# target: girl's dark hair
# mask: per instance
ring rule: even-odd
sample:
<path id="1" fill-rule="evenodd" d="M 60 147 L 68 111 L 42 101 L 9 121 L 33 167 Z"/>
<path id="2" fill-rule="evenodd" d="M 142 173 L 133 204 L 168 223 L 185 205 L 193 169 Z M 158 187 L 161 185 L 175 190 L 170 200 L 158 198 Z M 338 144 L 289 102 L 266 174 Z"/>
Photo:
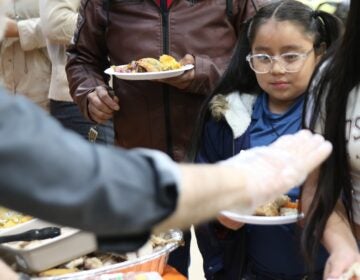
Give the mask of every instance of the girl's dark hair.
<path id="1" fill-rule="evenodd" d="M 227 69 L 212 94 L 206 99 L 200 112 L 196 128 L 194 131 L 192 143 L 188 153 L 188 160 L 193 161 L 199 148 L 203 131 L 204 123 L 210 118 L 209 103 L 215 94 L 221 94 L 226 95 L 234 91 L 241 93 L 251 93 L 255 94 L 261 91 L 256 79 L 255 73 L 250 68 L 246 60 L 246 56 L 251 52 L 251 46 L 258 30 L 261 26 L 271 19 L 278 21 L 289 21 L 302 27 L 304 32 L 314 37 L 314 44 L 315 52 L 325 44 L 325 47 L 329 47 L 341 34 L 341 21 L 337 18 L 325 12 L 315 12 L 309 7 L 298 1 L 286 0 L 284 1 L 276 1 L 259 9 L 255 16 L 243 24 L 231 59 Z"/>
<path id="2" fill-rule="evenodd" d="M 318 184 L 316 192 L 308 213 L 303 232 L 302 241 L 302 249 L 309 263 L 313 263 L 313 257 L 318 249 L 320 240 L 322 239 L 326 223 L 330 215 L 334 210 L 337 201 L 341 198 L 344 202 L 348 217 L 353 226 L 352 195 L 352 187 L 349 163 L 349 158 L 347 154 L 346 125 L 346 114 L 349 94 L 352 89 L 359 86 L 360 78 L 360 56 L 358 51 L 360 48 L 360 34 L 357 30 L 360 25 L 360 1 L 356 0 L 352 0 L 350 6 L 346 27 L 343 39 L 338 48 L 324 57 L 325 64 L 317 69 L 323 69 L 313 76 L 315 81 L 311 87 L 311 100 L 312 106 L 305 106 L 304 118 L 310 115 L 309 128 L 314 130 L 316 124 L 319 119 L 321 114 L 325 113 L 326 118 L 324 126 L 324 135 L 333 145 L 333 152 L 326 162 L 321 166 Z M 310 97 L 309 95 L 307 102 L 309 104 Z M 349 104 L 350 107 L 355 104 Z"/>

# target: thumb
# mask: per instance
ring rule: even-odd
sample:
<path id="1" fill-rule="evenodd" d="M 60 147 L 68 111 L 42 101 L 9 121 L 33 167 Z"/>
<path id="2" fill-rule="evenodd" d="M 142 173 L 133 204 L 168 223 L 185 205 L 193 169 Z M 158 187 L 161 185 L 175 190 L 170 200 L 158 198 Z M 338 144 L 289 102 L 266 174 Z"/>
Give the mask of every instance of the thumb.
<path id="1" fill-rule="evenodd" d="M 190 54 L 186 54 L 182 59 L 180 59 L 179 63 L 183 65 L 190 64 L 194 64 L 195 62 L 195 61 L 194 57 Z"/>

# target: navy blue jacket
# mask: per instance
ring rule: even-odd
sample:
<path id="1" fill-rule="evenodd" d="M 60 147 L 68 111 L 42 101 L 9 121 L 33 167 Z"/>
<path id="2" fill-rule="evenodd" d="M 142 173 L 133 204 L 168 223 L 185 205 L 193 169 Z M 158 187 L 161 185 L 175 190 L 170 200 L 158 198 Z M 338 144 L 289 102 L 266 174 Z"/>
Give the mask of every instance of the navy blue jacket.
<path id="1" fill-rule="evenodd" d="M 269 226 L 261 226 L 247 225 L 239 230 L 235 231 L 226 228 L 216 221 L 198 226 L 196 232 L 199 248 L 203 256 L 204 262 L 204 271 L 207 279 L 238 279 L 249 264 L 249 253 L 246 241 L 250 237 L 263 246 L 269 247 L 269 253 L 264 257 L 269 265 L 269 268 L 261 264 L 255 264 L 257 271 L 261 271 L 265 275 L 271 272 L 270 276 L 282 279 L 290 279 L 294 280 L 303 278 L 306 273 L 306 269 L 300 254 L 300 248 L 298 239 L 300 231 L 296 224 L 289 225 Z M 223 119 L 217 120 L 211 118 L 205 125 L 202 137 L 202 142 L 196 158 L 196 162 L 201 163 L 214 163 L 228 158 L 240 152 L 251 147 L 250 142 L 250 124 L 240 137 L 234 138 L 234 133 L 227 121 Z M 322 247 L 316 267 L 321 274 L 328 255 Z M 295 189 L 291 193 L 297 195 L 299 190 Z M 276 256 L 279 251 L 280 255 Z"/>

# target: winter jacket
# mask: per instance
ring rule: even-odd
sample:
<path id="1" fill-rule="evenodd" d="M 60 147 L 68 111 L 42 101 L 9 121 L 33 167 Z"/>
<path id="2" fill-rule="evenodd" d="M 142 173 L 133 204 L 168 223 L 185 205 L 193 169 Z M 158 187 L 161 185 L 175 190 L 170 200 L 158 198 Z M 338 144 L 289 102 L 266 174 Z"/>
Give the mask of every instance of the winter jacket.
<path id="1" fill-rule="evenodd" d="M 253 105 L 256 99 L 256 95 L 244 94 L 240 95 L 237 91 L 225 96 L 220 94 L 215 96 L 210 103 L 211 118 L 206 122 L 201 140 L 201 144 L 195 160 L 198 163 L 214 163 L 232 156 L 240 151 L 250 147 L 250 137 L 249 128 L 251 121 L 251 116 L 253 109 Z M 197 242 L 203 258 L 203 268 L 206 279 L 210 280 L 225 279 L 240 279 L 240 275 L 244 273 L 244 266 L 246 257 L 245 244 L 245 231 L 242 229 L 235 231 L 226 228 L 216 221 L 213 221 L 196 227 L 195 231 L 197 238 Z"/>
<path id="2" fill-rule="evenodd" d="M 162 54 L 167 53 L 179 59 L 188 53 L 195 57 L 195 79 L 186 89 L 182 90 L 153 81 L 128 81 L 115 79 L 113 86 L 116 94 L 119 98 L 121 108 L 114 117 L 117 144 L 127 148 L 140 146 L 158 149 L 166 152 L 178 160 L 182 160 L 187 146 L 201 105 L 206 95 L 211 92 L 227 65 L 233 50 L 241 24 L 249 15 L 254 13 L 253 1 L 241 0 L 221 0 L 217 1 L 203 0 L 194 1 L 182 0 L 173 0 L 168 10 L 162 10 L 155 0 L 90 0 L 82 2 L 78 24 L 78 30 L 73 43 L 68 50 L 70 55 L 67 68 L 71 94 L 87 117 L 87 95 L 100 85 L 107 85 L 109 78 L 103 71 L 111 65 L 127 64 L 132 60 L 144 57 L 158 57 Z"/>
<path id="3" fill-rule="evenodd" d="M 4 38 L 0 43 L 0 79 L 3 85 L 14 95 L 19 94 L 26 96 L 43 108 L 47 108 L 48 104 L 48 94 L 51 71 L 51 64 L 46 49 L 45 40 L 40 27 L 39 8 L 38 0 L 17 0 L 12 1 L 13 5 L 9 5 L 7 16 L 17 21 L 19 36 L 18 38 Z"/>
<path id="4" fill-rule="evenodd" d="M 210 120 L 206 123 L 201 141 L 200 149 L 197 154 L 196 159 L 196 163 L 214 163 L 231 157 L 243 150 L 250 148 L 250 138 L 249 129 L 253 107 L 255 101 L 257 96 L 245 93 L 240 95 L 238 92 L 234 92 L 226 96 L 220 94 L 215 96 L 210 103 L 211 116 Z"/>
<path id="5" fill-rule="evenodd" d="M 298 253 L 300 249 L 296 240 L 298 230 L 295 224 L 286 225 L 266 226 L 247 225 L 239 230 L 235 231 L 226 228 L 216 221 L 196 227 L 196 232 L 199 248 L 202 253 L 204 261 L 204 269 L 207 279 L 240 279 L 240 274 L 244 274 L 250 265 L 252 270 L 256 269 L 257 277 L 266 275 L 267 279 L 290 279 L 294 280 L 303 278 L 306 270 L 302 258 Z M 254 118 L 253 112 L 255 103 L 258 95 L 242 94 L 234 92 L 227 95 L 216 95 L 210 102 L 211 119 L 205 123 L 200 148 L 195 161 L 204 163 L 209 162 L 213 163 L 223 160 L 251 147 L 250 138 L 251 123 Z M 320 276 L 328 255 L 322 247 L 315 265 L 317 271 Z M 250 256 L 252 252 L 263 258 L 264 262 L 254 265 Z M 264 256 L 263 249 L 259 251 L 257 246 L 265 247 L 272 251 L 272 255 Z M 299 190 L 295 189 L 288 194 L 293 195 L 297 194 Z M 271 269 L 267 268 L 268 263 L 272 263 Z M 278 270 L 282 272 L 280 276 Z"/>

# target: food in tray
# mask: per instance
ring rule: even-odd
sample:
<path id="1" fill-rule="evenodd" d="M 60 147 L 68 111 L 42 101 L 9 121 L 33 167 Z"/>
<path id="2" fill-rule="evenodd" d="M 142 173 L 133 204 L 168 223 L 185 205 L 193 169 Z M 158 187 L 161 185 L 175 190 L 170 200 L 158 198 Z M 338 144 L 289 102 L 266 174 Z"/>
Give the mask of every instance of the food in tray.
<path id="1" fill-rule="evenodd" d="M 47 277 L 63 275 L 71 273 L 84 271 L 103 267 L 123 262 L 128 261 L 134 260 L 140 257 L 146 256 L 151 254 L 164 246 L 169 243 L 176 242 L 176 239 L 166 239 L 159 236 L 151 236 L 150 240 L 142 247 L 136 252 L 124 254 L 125 255 L 116 254 L 112 253 L 98 252 L 91 253 L 85 256 L 80 257 L 58 266 L 45 271 L 41 272 L 34 276 Z"/>
<path id="2" fill-rule="evenodd" d="M 22 214 L 12 210 L 2 207 L 0 207 L 0 230 L 5 228 L 9 228 L 14 226 L 28 221 L 32 219 L 32 217 L 27 215 Z"/>
<path id="3" fill-rule="evenodd" d="M 257 216 L 279 216 L 294 215 L 298 214 L 298 201 L 292 202 L 289 196 L 285 195 L 282 195 L 273 201 L 265 204 L 261 206 L 256 209 L 255 214 Z"/>
<path id="4" fill-rule="evenodd" d="M 92 253 L 85 256 L 81 257 L 59 266 L 39 273 L 38 276 L 42 277 L 57 276 L 81 271 L 86 270 L 94 269 L 109 265 L 115 264 L 117 263 L 126 261 L 125 257 L 120 255 L 108 253 L 99 253 L 95 252 L 97 253 Z"/>
<path id="5" fill-rule="evenodd" d="M 58 268 L 56 269 L 50 269 L 39 274 L 40 277 L 50 277 L 59 276 L 71 273 L 77 272 L 79 270 L 73 269 L 62 268 Z"/>
<path id="6" fill-rule="evenodd" d="M 180 69 L 181 65 L 175 58 L 169 55 L 161 55 L 159 59 L 151 58 L 144 58 L 137 60 L 132 61 L 126 65 L 116 66 L 112 66 L 113 70 L 120 73 L 130 73 L 153 72 L 157 72 L 173 70 Z"/>

